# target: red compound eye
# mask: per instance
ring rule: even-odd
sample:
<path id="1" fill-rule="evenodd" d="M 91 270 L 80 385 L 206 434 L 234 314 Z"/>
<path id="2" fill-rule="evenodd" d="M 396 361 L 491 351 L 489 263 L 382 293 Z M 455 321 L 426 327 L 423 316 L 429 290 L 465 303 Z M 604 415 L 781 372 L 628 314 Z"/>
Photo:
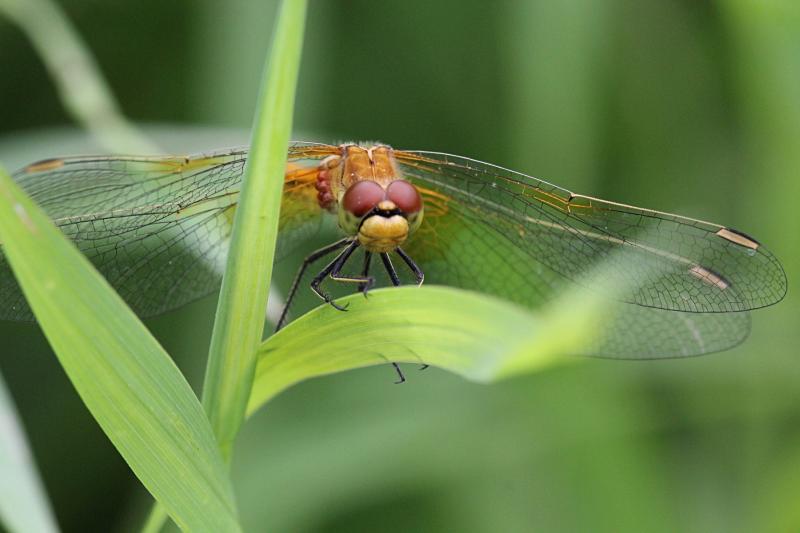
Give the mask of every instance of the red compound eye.
<path id="1" fill-rule="evenodd" d="M 385 193 L 382 187 L 375 182 L 365 180 L 353 184 L 346 192 L 342 200 L 342 207 L 357 217 L 362 217 L 384 199 Z"/>
<path id="2" fill-rule="evenodd" d="M 408 215 L 416 213 L 422 209 L 422 199 L 416 187 L 410 183 L 404 180 L 396 180 L 389 184 L 386 192 L 388 199 L 394 203 L 402 212 Z"/>

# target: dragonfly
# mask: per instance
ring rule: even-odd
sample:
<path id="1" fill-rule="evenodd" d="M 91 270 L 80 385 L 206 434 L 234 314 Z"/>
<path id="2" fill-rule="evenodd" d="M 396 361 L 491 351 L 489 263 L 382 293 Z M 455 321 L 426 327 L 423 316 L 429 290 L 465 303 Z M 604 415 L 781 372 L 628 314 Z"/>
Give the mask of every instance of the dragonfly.
<path id="1" fill-rule="evenodd" d="M 341 238 L 306 257 L 287 295 L 289 305 L 309 268 L 325 259 L 309 286 L 327 304 L 341 308 L 325 286 L 345 285 L 365 293 L 375 285 L 378 271 L 393 286 L 406 282 L 443 284 L 495 295 L 535 310 L 571 287 L 588 294 L 604 284 L 622 280 L 634 288 L 607 303 L 612 318 L 595 341 L 586 345 L 581 355 L 633 359 L 654 359 L 699 355 L 728 349 L 744 341 L 750 330 L 750 311 L 772 305 L 785 297 L 787 280 L 779 260 L 758 240 L 730 227 L 582 195 L 519 172 L 468 158 L 437 152 L 401 150 L 382 144 L 325 144 L 296 141 L 289 146 L 279 224 L 278 257 L 317 234 L 325 221 L 335 221 Z M 218 290 L 224 268 L 230 232 L 248 154 L 247 149 L 230 149 L 197 155 L 142 157 L 100 156 L 54 158 L 33 163 L 13 176 L 114 287 L 136 313 L 144 318 L 170 311 Z M 0 253 L 0 320 L 34 320 L 4 257 Z M 611 266 L 607 280 L 585 278 L 601 261 Z M 279 329 L 288 321 L 288 304 L 278 323 Z"/>

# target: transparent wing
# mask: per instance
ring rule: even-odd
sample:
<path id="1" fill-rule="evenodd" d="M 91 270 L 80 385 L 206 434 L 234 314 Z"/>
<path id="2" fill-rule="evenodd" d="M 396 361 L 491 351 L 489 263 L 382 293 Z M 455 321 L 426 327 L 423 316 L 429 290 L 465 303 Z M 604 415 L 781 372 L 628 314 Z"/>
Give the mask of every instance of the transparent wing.
<path id="1" fill-rule="evenodd" d="M 47 160 L 29 166 L 14 175 L 15 179 L 92 262 L 139 316 L 146 317 L 171 310 L 210 293 L 218 287 L 227 252 L 228 238 L 247 155 L 246 150 L 229 150 L 187 157 L 83 157 Z M 319 207 L 314 198 L 314 170 L 303 165 L 327 155 L 326 145 L 298 144 L 289 149 L 290 166 L 287 172 L 280 228 L 279 250 L 317 227 L 320 219 Z M 4 257 L 0 254 L 0 319 L 31 320 L 32 315 Z"/>
<path id="2" fill-rule="evenodd" d="M 699 354 L 724 349 L 742 342 L 749 330 L 749 318 L 744 311 L 778 302 L 786 292 L 785 274 L 775 257 L 755 240 L 728 228 L 687 218 L 604 201 L 576 194 L 544 182 L 500 167 L 460 157 L 437 153 L 400 151 L 395 154 L 405 175 L 421 189 L 426 206 L 424 223 L 406 247 L 423 267 L 428 281 L 451 284 L 492 293 L 530 307 L 538 306 L 582 278 L 601 261 L 612 261 L 613 273 L 606 281 L 637 287 L 613 306 L 617 317 L 602 340 L 585 351 L 590 354 L 623 357 L 664 357 Z"/>
<path id="3" fill-rule="evenodd" d="M 572 193 L 547 183 L 492 165 L 454 156 L 421 152 L 398 152 L 398 158 L 405 173 L 423 187 L 439 194 L 441 206 L 472 225 L 479 224 L 543 266 L 570 280 L 578 279 L 601 259 L 620 260 L 615 269 L 616 275 L 640 288 L 627 301 L 643 306 L 687 312 L 728 312 L 749 310 L 773 304 L 782 298 L 786 290 L 786 279 L 782 267 L 773 255 L 755 240 L 729 228 L 697 220 L 605 201 Z M 622 247 L 627 253 L 614 254 Z M 434 227 L 442 222 L 432 221 Z"/>
<path id="4" fill-rule="evenodd" d="M 623 303 L 610 304 L 608 310 L 610 318 L 596 339 L 576 354 L 621 359 L 655 359 L 697 356 L 729 349 L 743 342 L 750 333 L 750 313 L 746 311 L 731 313 L 694 313 L 662 310 Z"/>

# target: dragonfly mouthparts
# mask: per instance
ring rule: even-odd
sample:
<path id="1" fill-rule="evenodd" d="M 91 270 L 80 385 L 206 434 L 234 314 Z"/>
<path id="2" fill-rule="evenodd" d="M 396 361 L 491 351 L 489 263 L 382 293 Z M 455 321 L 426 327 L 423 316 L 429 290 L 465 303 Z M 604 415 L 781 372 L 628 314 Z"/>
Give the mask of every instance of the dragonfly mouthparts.
<path id="1" fill-rule="evenodd" d="M 381 208 L 380 206 L 376 206 L 365 215 L 362 220 L 361 224 L 363 225 L 364 221 L 373 216 L 380 216 L 384 218 L 391 218 L 392 216 L 399 215 L 404 216 L 403 212 L 397 207 L 387 208 Z"/>

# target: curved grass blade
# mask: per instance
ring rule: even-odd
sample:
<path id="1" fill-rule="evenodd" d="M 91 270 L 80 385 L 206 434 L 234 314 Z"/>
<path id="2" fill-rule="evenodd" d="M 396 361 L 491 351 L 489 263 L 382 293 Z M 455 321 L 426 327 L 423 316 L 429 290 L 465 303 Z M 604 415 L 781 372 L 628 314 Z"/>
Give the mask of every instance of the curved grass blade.
<path id="1" fill-rule="evenodd" d="M 404 286 L 371 291 L 368 300 L 360 294 L 353 294 L 336 302 L 350 307 L 344 313 L 326 305 L 320 306 L 291 323 L 261 345 L 253 390 L 247 410 L 249 415 L 286 388 L 306 379 L 351 369 L 391 362 L 405 362 L 437 366 L 473 381 L 485 383 L 545 368 L 557 363 L 581 360 L 566 354 L 591 353 L 605 341 L 605 326 L 624 327 L 627 317 L 620 307 L 613 304 L 619 297 L 636 288 L 632 280 L 614 280 L 598 287 L 598 280 L 608 280 L 610 271 L 626 251 L 622 251 L 597 265 L 575 285 L 536 314 L 515 304 L 485 294 L 439 286 Z M 584 285 L 598 288 L 592 291 L 583 290 Z"/>
<path id="2" fill-rule="evenodd" d="M 607 316 L 597 306 L 604 301 L 599 293 L 596 299 L 569 293 L 541 315 L 536 315 L 516 305 L 482 294 L 441 286 L 407 287 L 372 290 L 368 300 L 359 294 L 349 296 L 338 302 L 350 306 L 345 314 L 326 305 L 319 307 L 293 322 L 261 345 L 253 392 L 248 408 L 248 415 L 289 386 L 306 379 L 351 369 L 391 362 L 427 364 L 445 369 L 477 382 L 488 382 L 548 367 L 559 362 L 579 360 L 560 356 L 577 351 L 584 342 L 593 337 Z"/>
<path id="3" fill-rule="evenodd" d="M 40 208 L 25 195 L 4 171 L 0 171 L 0 244 L 37 319 L 66 372 L 87 407 L 137 476 L 181 528 L 190 530 L 239 531 L 232 489 L 211 429 L 200 405 L 188 384 L 168 355 L 120 298 L 77 250 L 57 229 Z"/>
<path id="4" fill-rule="evenodd" d="M 10 533 L 34 531 L 45 533 L 57 532 L 58 528 L 51 508 L 38 474 L 26 441 L 23 428 L 16 414 L 14 405 L 0 375 L 0 524 L 4 524 Z"/>

